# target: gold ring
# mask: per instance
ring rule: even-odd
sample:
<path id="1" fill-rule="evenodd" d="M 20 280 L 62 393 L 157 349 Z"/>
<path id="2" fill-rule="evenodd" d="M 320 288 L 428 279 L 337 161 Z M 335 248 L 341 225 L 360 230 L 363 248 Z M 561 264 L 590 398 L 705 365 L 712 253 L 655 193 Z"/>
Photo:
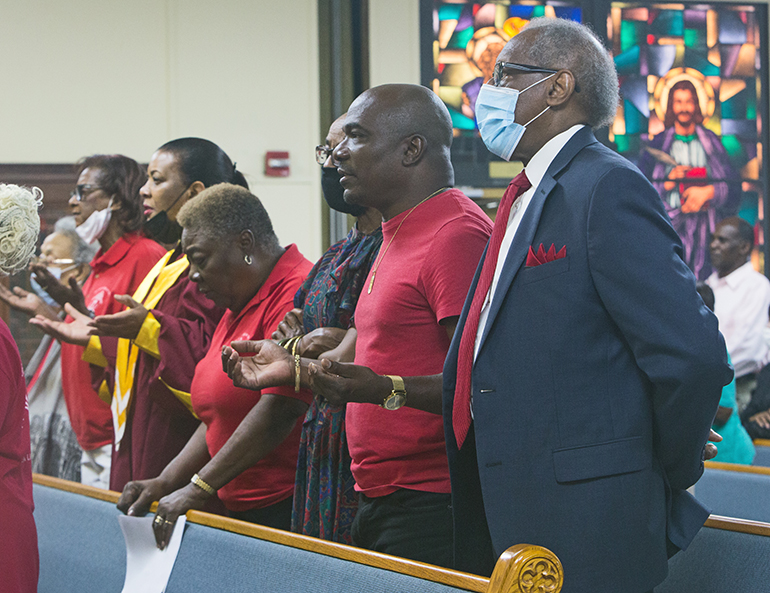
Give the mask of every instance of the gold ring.
<path id="1" fill-rule="evenodd" d="M 160 526 L 163 522 L 167 521 L 165 519 L 158 515 L 157 514 L 153 522 L 155 525 Z"/>

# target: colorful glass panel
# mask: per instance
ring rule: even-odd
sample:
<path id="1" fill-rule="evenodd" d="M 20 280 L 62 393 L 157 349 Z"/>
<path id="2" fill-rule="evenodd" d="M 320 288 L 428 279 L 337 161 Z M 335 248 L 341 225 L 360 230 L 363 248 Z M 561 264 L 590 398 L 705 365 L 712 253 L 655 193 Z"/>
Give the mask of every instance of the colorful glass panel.
<path id="1" fill-rule="evenodd" d="M 568 18 L 577 21 L 581 20 L 581 8 L 568 2 L 546 0 L 520 4 L 509 2 L 469 2 L 465 3 L 449 2 L 434 2 L 433 19 L 437 48 L 434 52 L 434 79 L 431 86 L 448 107 L 453 123 L 455 136 L 474 136 L 478 134 L 475 118 L 475 102 L 482 84 L 491 77 L 497 56 L 507 41 L 517 34 L 531 19 L 541 16 Z"/>
<path id="2" fill-rule="evenodd" d="M 650 4 L 613 3 L 608 21 L 608 36 L 618 72 L 623 100 L 610 131 L 610 140 L 619 152 L 637 163 L 658 190 L 684 245 L 686 260 L 699 278 L 704 279 L 711 271 L 708 250 L 709 238 L 719 220 L 740 214 L 754 225 L 761 242 L 765 171 L 759 147 L 761 129 L 757 107 L 762 101 L 759 73 L 764 66 L 764 48 L 759 47 L 760 35 L 756 9 L 750 5 L 710 4 Z M 755 267 L 764 269 L 761 243 L 754 253 Z"/>

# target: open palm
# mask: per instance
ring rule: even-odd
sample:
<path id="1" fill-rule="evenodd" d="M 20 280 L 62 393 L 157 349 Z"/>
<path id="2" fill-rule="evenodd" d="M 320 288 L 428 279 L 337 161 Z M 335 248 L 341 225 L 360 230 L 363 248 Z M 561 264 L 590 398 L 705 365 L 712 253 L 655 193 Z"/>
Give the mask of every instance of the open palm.
<path id="1" fill-rule="evenodd" d="M 292 384 L 294 380 L 294 373 L 293 358 L 290 353 L 276 343 L 270 340 L 259 341 L 240 341 L 232 342 L 230 346 L 224 346 L 222 352 L 223 369 L 231 379 L 235 386 L 255 390 L 259 390 L 270 387 Z"/>
<path id="2" fill-rule="evenodd" d="M 40 315 L 30 319 L 30 323 L 56 339 L 67 343 L 85 346 L 89 343 L 90 337 L 94 332 L 90 318 L 80 313 L 73 307 L 69 304 L 65 304 L 65 311 L 74 319 L 69 323 L 62 321 L 49 319 Z"/>
<path id="3" fill-rule="evenodd" d="M 57 311 L 45 303 L 39 296 L 34 293 L 29 292 L 19 287 L 14 287 L 13 291 L 0 284 L 0 299 L 14 309 L 30 316 L 41 315 L 49 319 L 57 319 Z"/>

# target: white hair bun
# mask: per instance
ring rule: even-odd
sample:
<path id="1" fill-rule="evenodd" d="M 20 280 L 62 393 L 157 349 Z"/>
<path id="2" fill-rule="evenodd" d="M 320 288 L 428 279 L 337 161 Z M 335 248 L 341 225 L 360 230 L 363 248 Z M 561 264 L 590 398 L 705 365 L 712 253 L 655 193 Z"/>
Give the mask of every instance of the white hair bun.
<path id="1" fill-rule="evenodd" d="M 0 273 L 10 275 L 23 270 L 28 264 L 34 253 L 40 229 L 40 219 L 37 211 L 42 205 L 43 193 L 38 187 L 28 188 L 10 184 L 0 184 Z"/>

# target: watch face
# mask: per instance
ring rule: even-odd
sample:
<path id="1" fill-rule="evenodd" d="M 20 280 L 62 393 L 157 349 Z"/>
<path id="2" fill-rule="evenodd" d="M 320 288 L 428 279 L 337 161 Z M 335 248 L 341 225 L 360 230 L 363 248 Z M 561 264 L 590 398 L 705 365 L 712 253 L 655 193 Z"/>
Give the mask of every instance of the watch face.
<path id="1" fill-rule="evenodd" d="M 385 401 L 383 405 L 384 408 L 390 410 L 396 410 L 402 407 L 406 402 L 406 397 L 404 393 L 393 392 Z"/>

